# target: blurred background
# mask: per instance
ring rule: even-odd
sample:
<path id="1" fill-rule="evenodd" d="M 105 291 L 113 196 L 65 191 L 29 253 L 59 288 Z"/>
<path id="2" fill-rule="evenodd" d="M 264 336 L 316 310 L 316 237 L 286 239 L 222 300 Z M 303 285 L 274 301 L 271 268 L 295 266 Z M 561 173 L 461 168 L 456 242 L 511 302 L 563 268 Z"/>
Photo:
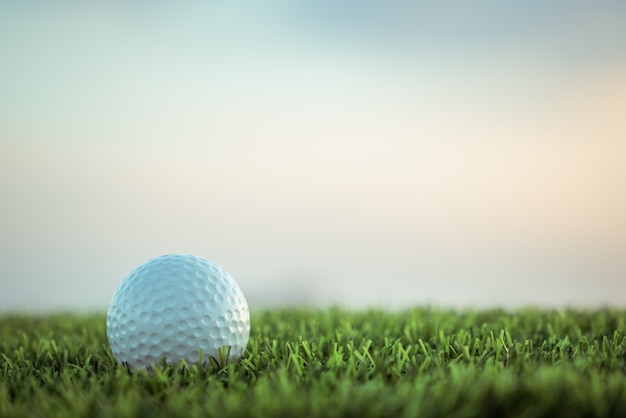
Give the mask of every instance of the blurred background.
<path id="1" fill-rule="evenodd" d="M 519 306 L 576 307 L 626 306 L 626 2 L 549 1 L 272 0 L 214 2 L 116 1 L 0 2 L 0 311 L 106 310 L 116 287 L 131 270 L 152 257 L 174 252 L 195 254 L 217 262 L 239 282 L 252 308 L 292 305 L 401 308 L 418 304 L 460 307 Z"/>

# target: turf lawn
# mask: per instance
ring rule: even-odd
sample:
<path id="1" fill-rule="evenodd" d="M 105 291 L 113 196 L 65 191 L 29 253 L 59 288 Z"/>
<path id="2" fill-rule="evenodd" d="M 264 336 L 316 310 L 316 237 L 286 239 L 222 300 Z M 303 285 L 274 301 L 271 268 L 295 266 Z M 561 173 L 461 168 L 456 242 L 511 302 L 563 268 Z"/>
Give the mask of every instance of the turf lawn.
<path id="1" fill-rule="evenodd" d="M 456 311 L 419 308 L 402 312 L 323 310 L 288 310 L 252 311 L 252 332 L 246 355 L 239 363 L 210 368 L 159 366 L 154 373 L 131 372 L 116 364 L 107 346 L 104 315 L 0 316 L 0 417 L 207 417 L 211 416 L 292 417 L 340 416 L 345 417 L 626 417 L 626 310 L 574 311 L 519 310 Z"/>

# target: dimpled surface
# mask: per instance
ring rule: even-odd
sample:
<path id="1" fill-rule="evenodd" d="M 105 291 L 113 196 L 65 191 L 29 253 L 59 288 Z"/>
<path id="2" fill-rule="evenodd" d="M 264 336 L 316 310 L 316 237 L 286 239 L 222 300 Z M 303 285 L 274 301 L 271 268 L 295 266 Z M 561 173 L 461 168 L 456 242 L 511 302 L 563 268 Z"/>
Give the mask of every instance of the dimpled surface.
<path id="1" fill-rule="evenodd" d="M 217 265 L 203 258 L 182 254 L 171 254 L 151 259 L 134 270 L 124 279 L 114 295 L 107 314 L 106 326 L 107 336 L 111 349 L 117 361 L 128 364 L 131 369 L 144 368 L 151 364 L 158 364 L 163 357 L 169 364 L 177 364 L 183 358 L 188 364 L 209 363 L 209 358 L 221 359 L 217 350 L 223 347 L 230 347 L 230 360 L 242 358 L 249 338 L 250 326 L 249 310 L 242 291 L 229 274 Z"/>

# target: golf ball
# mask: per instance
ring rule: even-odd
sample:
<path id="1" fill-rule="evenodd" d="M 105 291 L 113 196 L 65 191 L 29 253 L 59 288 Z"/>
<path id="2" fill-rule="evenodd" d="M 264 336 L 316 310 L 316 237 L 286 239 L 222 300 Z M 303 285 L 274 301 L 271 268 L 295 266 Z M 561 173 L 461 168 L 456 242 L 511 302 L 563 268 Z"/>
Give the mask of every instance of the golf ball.
<path id="1" fill-rule="evenodd" d="M 135 269 L 124 279 L 115 293 L 107 313 L 106 326 L 107 337 L 115 359 L 120 363 L 127 364 L 131 369 L 145 368 L 158 363 L 163 359 L 169 364 L 177 364 L 183 359 L 189 364 L 210 364 L 211 357 L 218 362 L 237 360 L 243 356 L 249 338 L 250 322 L 248 306 L 241 289 L 229 274 L 213 262 L 192 255 L 172 254 L 151 259 Z"/>

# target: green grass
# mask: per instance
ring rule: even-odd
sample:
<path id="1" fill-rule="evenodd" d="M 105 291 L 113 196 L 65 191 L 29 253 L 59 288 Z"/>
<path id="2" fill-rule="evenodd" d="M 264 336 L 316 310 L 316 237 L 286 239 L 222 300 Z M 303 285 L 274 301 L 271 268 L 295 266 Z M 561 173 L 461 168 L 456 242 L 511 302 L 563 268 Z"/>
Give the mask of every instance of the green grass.
<path id="1" fill-rule="evenodd" d="M 499 310 L 464 312 L 420 308 L 402 312 L 322 310 L 280 310 L 252 312 L 252 332 L 248 350 L 241 362 L 210 370 L 161 366 L 151 375 L 145 372 L 131 373 L 116 364 L 107 345 L 104 315 L 78 316 L 0 316 L 0 416 L 26 417 L 198 417 L 202 416 L 301 417 L 333 416 L 362 417 L 375 416 L 448 417 L 626 417 L 626 310 L 575 311 Z"/>

